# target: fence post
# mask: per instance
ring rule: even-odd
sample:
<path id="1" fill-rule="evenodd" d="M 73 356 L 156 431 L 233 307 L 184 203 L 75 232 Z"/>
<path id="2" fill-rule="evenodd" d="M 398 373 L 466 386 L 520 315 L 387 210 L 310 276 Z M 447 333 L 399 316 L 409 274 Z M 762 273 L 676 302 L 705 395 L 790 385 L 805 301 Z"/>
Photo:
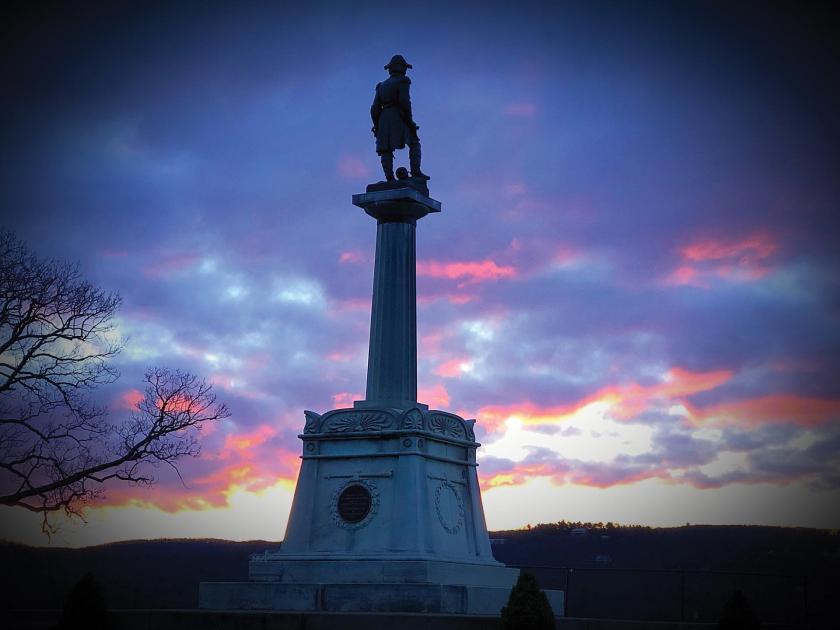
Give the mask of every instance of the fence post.
<path id="1" fill-rule="evenodd" d="M 568 605 L 570 589 L 569 587 L 571 574 L 574 569 L 567 567 L 566 574 L 566 587 L 563 601 L 564 605 L 564 618 L 568 616 Z"/>

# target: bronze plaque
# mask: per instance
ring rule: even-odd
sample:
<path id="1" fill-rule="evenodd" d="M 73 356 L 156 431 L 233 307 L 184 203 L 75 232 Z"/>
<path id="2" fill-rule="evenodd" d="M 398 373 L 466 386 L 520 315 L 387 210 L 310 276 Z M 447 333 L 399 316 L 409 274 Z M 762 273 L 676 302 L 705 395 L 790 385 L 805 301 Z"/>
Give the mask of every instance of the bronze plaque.
<path id="1" fill-rule="evenodd" d="M 349 523 L 357 523 L 363 520 L 367 516 L 370 511 L 372 503 L 371 495 L 367 488 L 360 484 L 353 484 L 344 489 L 341 493 L 338 499 L 337 509 L 339 514 L 343 520 Z"/>

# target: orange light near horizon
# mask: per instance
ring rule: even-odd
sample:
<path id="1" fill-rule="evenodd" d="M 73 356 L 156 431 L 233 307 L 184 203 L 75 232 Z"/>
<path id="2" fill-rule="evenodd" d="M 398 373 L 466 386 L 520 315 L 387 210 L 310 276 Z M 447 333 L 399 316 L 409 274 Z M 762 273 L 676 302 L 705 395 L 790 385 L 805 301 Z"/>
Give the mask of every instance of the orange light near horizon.
<path id="1" fill-rule="evenodd" d="M 515 417 L 525 425 L 558 424 L 594 404 L 602 411 L 609 410 L 610 415 L 617 419 L 628 420 L 643 412 L 652 402 L 684 402 L 685 397 L 704 391 L 715 389 L 729 380 L 733 374 L 731 370 L 721 370 L 706 372 L 692 372 L 676 367 L 665 372 L 662 382 L 647 386 L 634 383 L 607 386 L 586 397 L 568 404 L 545 407 L 526 401 L 509 405 L 488 406 L 479 409 L 477 415 L 482 425 L 491 431 L 497 430 L 510 418 Z"/>
<path id="2" fill-rule="evenodd" d="M 756 426 L 769 423 L 791 423 L 799 426 L 811 428 L 833 421 L 840 421 L 840 399 L 816 398 L 809 398 L 791 394 L 772 394 L 767 396 L 721 403 L 700 407 L 689 404 L 685 405 L 690 415 L 690 420 L 696 424 Z"/>

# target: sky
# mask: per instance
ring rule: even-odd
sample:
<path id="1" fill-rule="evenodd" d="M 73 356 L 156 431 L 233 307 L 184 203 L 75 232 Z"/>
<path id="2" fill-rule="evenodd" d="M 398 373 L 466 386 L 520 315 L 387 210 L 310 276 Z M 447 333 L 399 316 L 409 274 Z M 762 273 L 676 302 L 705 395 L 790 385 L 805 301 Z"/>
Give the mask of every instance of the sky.
<path id="1" fill-rule="evenodd" d="M 84 277 L 124 299 L 116 323 L 126 348 L 114 362 L 122 377 L 95 393 L 117 421 L 137 404 L 145 370 L 153 366 L 184 369 L 208 379 L 233 415 L 201 431 L 202 456 L 182 461 L 179 476 L 161 469 L 154 487 L 109 486 L 105 498 L 47 540 L 35 515 L 0 508 L 1 536 L 34 544 L 80 546 L 133 538 L 186 537 L 281 540 L 297 475 L 305 408 L 321 413 L 364 398 L 376 224 L 349 200 L 381 176 L 368 114 L 375 84 L 387 76 L 382 66 L 397 52 L 411 62 L 412 96 L 431 193 L 444 209 L 417 224 L 419 401 L 477 420 L 479 476 L 490 530 L 565 520 L 674 526 L 689 523 L 840 527 L 840 253 L 836 243 L 840 197 L 840 93 L 836 80 L 835 23 L 817 9 L 709 2 L 513 3 L 215 3 L 39 4 L 3 21 L 0 226 L 12 229 L 41 257 L 78 261 Z"/>

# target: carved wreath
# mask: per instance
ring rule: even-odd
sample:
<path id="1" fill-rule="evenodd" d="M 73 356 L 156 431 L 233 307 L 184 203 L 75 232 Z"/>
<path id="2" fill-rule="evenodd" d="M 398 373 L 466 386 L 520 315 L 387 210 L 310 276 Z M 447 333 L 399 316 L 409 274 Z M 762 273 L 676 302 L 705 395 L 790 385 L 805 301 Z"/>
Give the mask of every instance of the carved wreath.
<path id="1" fill-rule="evenodd" d="M 457 534 L 463 526 L 464 522 L 465 514 L 463 501 L 456 487 L 448 481 L 441 481 L 435 491 L 435 507 L 439 521 L 446 532 L 450 534 Z M 444 514 L 445 508 L 441 508 L 441 502 L 445 494 L 455 498 L 456 512 L 454 522 L 450 514 Z"/>

